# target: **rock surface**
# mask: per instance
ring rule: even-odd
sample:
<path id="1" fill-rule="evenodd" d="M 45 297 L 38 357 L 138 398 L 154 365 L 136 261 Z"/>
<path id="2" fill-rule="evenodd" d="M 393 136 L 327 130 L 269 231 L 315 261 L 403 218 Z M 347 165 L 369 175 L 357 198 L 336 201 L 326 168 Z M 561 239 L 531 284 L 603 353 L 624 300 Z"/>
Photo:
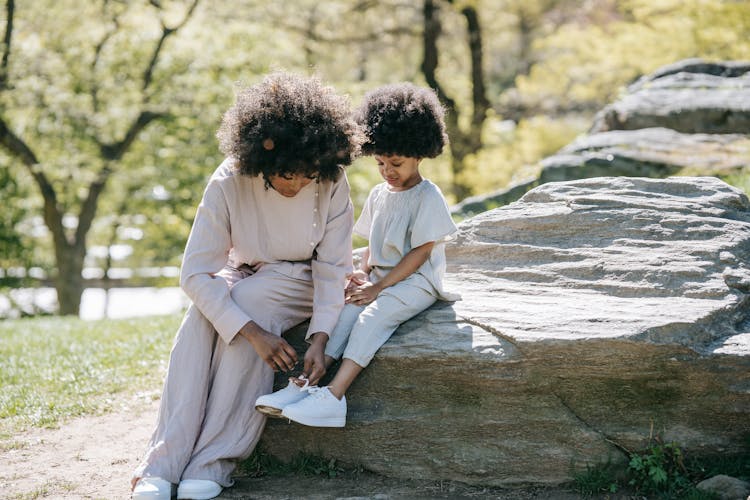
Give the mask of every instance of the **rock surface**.
<path id="1" fill-rule="evenodd" d="M 722 500 L 746 500 L 750 495 L 750 483 L 725 475 L 718 475 L 700 482 L 697 486 L 697 489 L 711 493 Z"/>
<path id="2" fill-rule="evenodd" d="M 727 175 L 750 167 L 750 136 L 739 134 L 686 134 L 663 128 L 647 128 L 649 129 L 604 132 L 581 137 L 552 156 L 540 161 L 541 173 L 537 179 L 493 193 L 467 199 L 452 208 L 453 214 L 469 216 L 515 201 L 531 189 L 544 183 L 605 176 L 621 176 L 662 178 L 679 173 L 693 175 Z"/>
<path id="3" fill-rule="evenodd" d="M 686 133 L 746 133 L 750 128 L 750 62 L 722 62 L 714 63 L 693 59 L 665 67 L 652 74 L 643 77 L 630 86 L 622 99 L 606 107 L 598 114 L 590 131 L 592 133 L 614 130 L 630 130 L 655 127 L 664 127 Z"/>
<path id="4" fill-rule="evenodd" d="M 539 162 L 540 174 L 537 178 L 491 193 L 469 198 L 453 207 L 452 213 L 465 218 L 515 201 L 531 189 L 547 182 L 563 181 L 603 176 L 621 176 L 662 178 L 673 175 L 725 175 L 734 170 L 750 171 L 750 62 L 737 61 L 711 62 L 698 59 L 689 59 L 662 68 L 641 78 L 630 86 L 622 99 L 606 107 L 597 114 L 588 135 L 567 146 L 553 156 Z"/>
<path id="5" fill-rule="evenodd" d="M 553 484 L 571 480 L 573 474 L 594 463 L 625 460 L 622 448 L 639 449 L 653 430 L 690 453 L 734 453 L 742 451 L 743 436 L 750 434 L 750 203 L 744 194 L 714 178 L 633 179 L 609 178 L 546 184 L 535 189 L 514 204 L 485 213 L 461 223 L 458 238 L 449 245 L 448 287 L 463 294 L 463 301 L 437 305 L 401 326 L 350 390 L 347 428 L 319 429 L 271 420 L 262 439 L 264 448 L 286 459 L 300 452 L 316 453 L 393 477 L 459 480 L 468 483 L 506 486 L 522 483 Z"/>

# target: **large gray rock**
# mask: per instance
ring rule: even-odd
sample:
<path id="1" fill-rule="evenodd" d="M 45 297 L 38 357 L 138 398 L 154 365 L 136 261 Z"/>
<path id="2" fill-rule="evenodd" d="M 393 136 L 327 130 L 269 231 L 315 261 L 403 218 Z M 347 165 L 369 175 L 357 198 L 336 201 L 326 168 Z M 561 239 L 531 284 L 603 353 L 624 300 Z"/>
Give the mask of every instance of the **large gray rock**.
<path id="1" fill-rule="evenodd" d="M 402 326 L 349 391 L 349 417 L 345 429 L 318 429 L 271 420 L 263 437 L 264 448 L 285 459 L 301 452 L 316 453 L 391 476 L 457 480 L 477 484 L 562 483 L 589 464 L 625 460 L 622 449 L 639 449 L 652 431 L 680 444 L 688 454 L 741 452 L 743 435 L 750 433 L 750 203 L 745 195 L 714 178 L 675 178 L 667 180 L 607 178 L 542 185 L 512 205 L 487 212 L 462 223 L 457 239 L 449 245 L 448 287 L 461 292 L 464 300 L 451 304 L 440 303 Z"/>
<path id="2" fill-rule="evenodd" d="M 738 134 L 686 134 L 663 128 L 647 128 L 649 129 L 605 132 L 582 136 L 553 155 L 540 162 L 541 171 L 538 178 L 500 191 L 466 199 L 452 208 L 454 215 L 471 216 L 515 201 L 531 189 L 545 183 L 606 176 L 618 176 L 664 178 L 678 173 L 694 175 L 728 175 L 750 167 L 750 136 Z"/>
<path id="3" fill-rule="evenodd" d="M 591 133 L 613 130 L 630 130 L 654 127 L 664 127 L 687 133 L 746 133 L 750 128 L 750 63 L 733 61 L 714 63 L 692 59 L 665 67 L 650 75 L 644 76 L 629 87 L 625 96 L 617 102 L 609 105 L 596 115 Z"/>

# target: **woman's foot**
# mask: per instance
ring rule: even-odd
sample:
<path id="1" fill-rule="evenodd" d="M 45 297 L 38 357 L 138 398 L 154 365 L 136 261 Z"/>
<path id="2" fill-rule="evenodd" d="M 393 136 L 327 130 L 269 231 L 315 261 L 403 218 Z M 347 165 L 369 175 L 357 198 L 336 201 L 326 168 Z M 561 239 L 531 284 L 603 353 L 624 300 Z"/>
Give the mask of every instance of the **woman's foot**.
<path id="1" fill-rule="evenodd" d="M 216 482 L 209 480 L 187 479 L 180 481 L 177 492 L 177 499 L 208 500 L 216 497 L 222 492 L 222 487 Z"/>
<path id="2" fill-rule="evenodd" d="M 172 489 L 173 485 L 168 481 L 158 477 L 144 477 L 137 481 L 133 490 L 131 498 L 134 500 L 170 500 L 172 496 Z"/>
<path id="3" fill-rule="evenodd" d="M 308 394 L 308 380 L 302 375 L 298 378 L 293 380 L 290 378 L 288 386 L 273 393 L 261 396 L 256 400 L 255 407 L 256 411 L 274 417 L 280 417 L 284 408 L 288 405 L 295 403 L 305 398 Z M 300 387 L 294 380 L 304 380 L 304 384 Z"/>
<path id="4" fill-rule="evenodd" d="M 307 388 L 310 395 L 298 402 L 285 406 L 281 415 L 295 422 L 305 425 L 317 427 L 344 427 L 346 422 L 347 405 L 345 395 L 340 400 L 326 387 L 320 388 Z"/>

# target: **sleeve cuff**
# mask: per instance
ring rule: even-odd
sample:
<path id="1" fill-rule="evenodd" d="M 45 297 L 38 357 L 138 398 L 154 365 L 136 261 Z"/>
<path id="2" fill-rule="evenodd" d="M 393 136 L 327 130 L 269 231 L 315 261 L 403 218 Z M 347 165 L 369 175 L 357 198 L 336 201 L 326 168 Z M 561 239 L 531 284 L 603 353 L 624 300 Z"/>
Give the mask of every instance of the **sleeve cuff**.
<path id="1" fill-rule="evenodd" d="M 308 342 L 312 334 L 319 332 L 326 333 L 330 338 L 336 323 L 338 319 L 338 315 L 320 314 L 313 314 L 305 338 Z"/>
<path id="2" fill-rule="evenodd" d="M 238 306 L 233 306 L 224 311 L 213 324 L 218 333 L 226 344 L 230 344 L 239 331 L 247 322 L 251 321 L 251 318 L 245 314 Z"/>

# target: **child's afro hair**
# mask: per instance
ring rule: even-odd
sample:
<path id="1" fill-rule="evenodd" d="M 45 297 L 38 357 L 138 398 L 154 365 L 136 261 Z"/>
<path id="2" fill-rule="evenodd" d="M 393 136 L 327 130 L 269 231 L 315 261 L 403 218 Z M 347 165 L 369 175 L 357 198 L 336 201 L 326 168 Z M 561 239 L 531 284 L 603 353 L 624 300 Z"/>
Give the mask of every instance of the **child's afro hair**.
<path id="1" fill-rule="evenodd" d="M 335 93 L 332 87 L 324 86 L 317 78 L 301 76 L 284 72 L 276 72 L 267 76 L 259 83 L 242 89 L 238 92 L 235 104 L 226 112 L 217 134 L 221 151 L 226 155 L 235 159 L 240 173 L 253 176 L 261 175 L 267 180 L 270 175 L 288 175 L 299 174 L 315 176 L 323 180 L 337 180 L 344 166 L 349 165 L 359 154 L 364 137 L 352 113 L 348 99 Z"/>
<path id="2" fill-rule="evenodd" d="M 396 155 L 415 158 L 433 158 L 439 155 L 448 141 L 444 120 L 444 110 L 433 90 L 408 83 L 397 83 L 380 87 L 366 94 L 356 114 L 357 120 L 364 129 L 366 140 L 362 147 L 363 153 L 370 155 Z"/>

